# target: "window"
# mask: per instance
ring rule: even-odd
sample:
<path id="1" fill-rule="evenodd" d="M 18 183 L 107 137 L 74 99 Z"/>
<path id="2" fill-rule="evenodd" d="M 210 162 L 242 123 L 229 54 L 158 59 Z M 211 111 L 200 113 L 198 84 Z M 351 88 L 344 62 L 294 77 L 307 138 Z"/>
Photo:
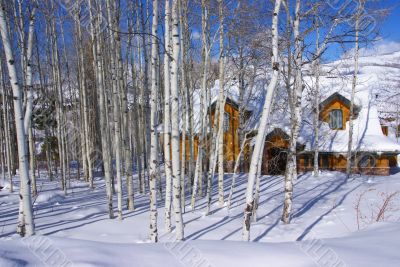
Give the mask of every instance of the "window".
<path id="1" fill-rule="evenodd" d="M 358 167 L 360 168 L 375 167 L 376 165 L 376 159 L 371 155 L 365 155 L 361 157 L 358 162 Z"/>
<path id="2" fill-rule="evenodd" d="M 309 166 L 309 156 L 308 155 L 304 155 L 304 166 L 307 167 Z"/>
<path id="3" fill-rule="evenodd" d="M 343 111 L 340 109 L 334 109 L 330 111 L 330 128 L 333 129 L 343 129 Z"/>
<path id="4" fill-rule="evenodd" d="M 329 156 L 326 154 L 322 154 L 321 156 L 320 154 L 321 168 L 327 169 L 328 167 L 329 169 Z"/>
<path id="5" fill-rule="evenodd" d="M 223 124 L 224 132 L 226 132 L 230 130 L 230 114 L 226 112 L 224 112 L 224 117 Z"/>
<path id="6" fill-rule="evenodd" d="M 388 126 L 381 126 L 383 134 L 386 136 L 388 136 Z"/>

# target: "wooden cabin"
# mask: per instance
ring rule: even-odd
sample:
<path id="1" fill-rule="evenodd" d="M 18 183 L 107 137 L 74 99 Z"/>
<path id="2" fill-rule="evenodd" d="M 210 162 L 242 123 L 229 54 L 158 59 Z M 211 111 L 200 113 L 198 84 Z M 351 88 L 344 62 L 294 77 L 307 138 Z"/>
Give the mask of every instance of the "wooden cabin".
<path id="1" fill-rule="evenodd" d="M 285 131 L 279 128 L 275 128 L 266 135 L 264 149 L 262 159 L 261 174 L 269 174 L 276 175 L 285 173 L 290 137 Z M 237 103 L 231 99 L 227 97 L 224 109 L 224 121 L 223 125 L 224 133 L 224 164 L 225 172 L 233 172 L 235 163 L 240 152 L 240 146 L 238 130 L 239 128 L 239 107 Z M 346 124 L 350 119 L 350 101 L 338 93 L 334 93 L 320 104 L 320 121 L 328 124 L 332 131 L 342 131 L 346 130 Z M 395 152 L 391 153 L 377 153 L 358 151 L 355 155 L 353 166 L 353 172 L 358 173 L 378 175 L 389 175 L 391 167 L 397 166 L 397 155 Z M 346 171 L 346 154 L 329 151 L 320 151 L 318 161 L 320 170 Z M 309 150 L 305 150 L 305 145 L 299 143 L 297 146 L 297 164 L 298 172 L 305 172 L 313 170 L 314 160 L 314 152 Z M 244 161 L 241 170 L 248 171 L 251 159 L 252 150 L 251 141 L 247 139 L 243 153 Z M 211 147 L 212 141 L 208 135 L 204 139 L 203 149 L 206 162 L 212 152 Z M 181 135 L 181 158 L 183 140 L 185 140 L 185 162 L 189 162 L 190 154 L 189 137 L 183 138 Z M 193 139 L 194 164 L 198 154 L 199 136 L 195 135 Z M 214 117 L 216 113 L 217 103 L 215 102 L 209 107 L 209 113 L 211 116 L 210 124 L 214 121 Z M 356 104 L 354 107 L 354 120 L 358 116 L 360 109 Z M 246 133 L 250 139 L 255 136 L 257 131 Z M 387 132 L 382 126 L 382 138 L 386 138 Z M 249 119 L 251 112 L 246 110 L 245 117 Z"/>
<path id="2" fill-rule="evenodd" d="M 223 134 L 224 150 L 224 168 L 226 172 L 233 172 L 234 167 L 236 159 L 239 155 L 240 149 L 239 135 L 238 132 L 240 119 L 239 118 L 239 107 L 234 101 L 227 97 L 224 108 Z M 211 106 L 210 110 L 211 116 L 211 122 L 214 122 L 214 119 L 217 107 L 217 102 L 214 102 Z M 218 118 L 217 119 L 217 123 L 219 123 Z"/>
<path id="3" fill-rule="evenodd" d="M 235 161 L 239 154 L 240 150 L 239 137 L 238 133 L 239 123 L 239 107 L 234 101 L 227 97 L 224 109 L 224 121 L 223 125 L 224 133 L 224 166 L 226 172 L 233 172 Z M 211 143 L 210 136 L 206 136 L 204 142 L 203 146 L 203 150 L 205 154 L 205 158 L 209 158 L 211 151 Z M 199 139 L 201 138 L 197 135 L 193 136 L 193 141 L 194 149 L 193 147 L 194 162 L 197 157 L 198 153 Z M 189 138 L 190 137 L 186 136 L 185 141 L 185 159 L 186 165 L 190 159 L 190 151 Z M 210 123 L 213 123 L 216 109 L 216 101 L 211 106 L 209 110 L 211 117 Z M 182 160 L 182 150 L 183 138 L 181 135 L 180 142 L 180 156 Z M 251 112 L 246 111 L 247 116 L 249 116 Z"/>
<path id="4" fill-rule="evenodd" d="M 357 173 L 380 175 L 389 175 L 391 167 L 395 167 L 397 164 L 396 154 L 386 153 L 380 153 L 357 151 L 354 156 L 353 168 L 352 172 Z M 320 104 L 320 120 L 329 124 L 332 131 L 342 131 L 346 129 L 346 124 L 350 117 L 350 101 L 338 93 L 335 93 Z M 346 171 L 347 161 L 346 154 L 327 151 L 320 151 L 318 160 L 320 170 Z M 314 163 L 314 151 L 300 151 L 297 160 L 298 172 L 312 171 Z M 354 108 L 354 119 L 357 118 L 360 108 L 355 105 Z M 387 128 L 382 128 L 383 135 L 387 135 Z"/>

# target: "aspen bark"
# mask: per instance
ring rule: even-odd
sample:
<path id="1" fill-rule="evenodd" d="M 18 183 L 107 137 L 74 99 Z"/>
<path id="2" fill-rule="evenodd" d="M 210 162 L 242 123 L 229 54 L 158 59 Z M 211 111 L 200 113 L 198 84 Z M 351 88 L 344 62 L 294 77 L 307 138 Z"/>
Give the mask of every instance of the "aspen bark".
<path id="1" fill-rule="evenodd" d="M 113 110 L 114 137 L 115 149 L 115 167 L 117 187 L 117 201 L 118 219 L 122 221 L 122 189 L 121 166 L 121 159 L 122 155 L 121 150 L 121 134 L 120 107 L 119 98 L 120 100 L 119 92 L 120 92 L 118 79 L 117 68 L 117 64 L 114 59 L 118 57 L 116 45 L 116 33 L 117 29 L 116 24 L 116 16 L 114 2 L 109 0 L 107 2 L 107 10 L 109 27 L 111 58 L 110 56 L 111 70 L 111 74 Z"/>
<path id="2" fill-rule="evenodd" d="M 180 49 L 179 26 L 178 4 L 178 0 L 172 0 L 172 46 L 173 54 L 171 64 L 171 97 L 172 101 L 171 112 L 171 131 L 172 161 L 172 172 L 173 194 L 173 205 L 175 218 L 176 232 L 176 239 L 181 241 L 184 237 L 183 220 L 182 216 L 181 199 L 181 191 L 180 189 L 181 185 L 180 181 L 181 177 L 180 168 L 180 141 L 179 120 L 180 116 L 179 107 L 179 96 L 178 75 L 179 67 L 178 69 Z"/>
<path id="3" fill-rule="evenodd" d="M 10 154 L 11 147 L 10 140 L 11 136 L 10 132 L 9 113 L 8 115 L 9 110 L 8 101 L 6 101 L 7 96 L 8 98 L 8 93 L 6 89 L 6 87 L 3 81 L 3 73 L 2 64 L 0 64 L 0 82 L 2 90 L 2 100 L 3 114 L 2 112 L 3 120 L 4 133 L 5 151 L 5 161 L 6 161 L 8 177 L 10 185 L 10 193 L 13 193 L 13 178 L 11 162 L 11 152 Z"/>
<path id="4" fill-rule="evenodd" d="M 158 88 L 157 78 L 158 64 L 158 42 L 157 38 L 158 30 L 158 0 L 153 0 L 152 29 L 151 63 L 151 92 L 150 101 L 151 99 L 150 108 L 151 111 L 150 116 L 150 145 L 150 178 L 149 182 L 150 196 L 150 238 L 152 242 L 158 242 L 157 219 L 157 198 L 156 194 L 157 172 L 157 162 L 158 158 L 157 155 L 158 151 L 157 120 L 157 110 Z"/>
<path id="5" fill-rule="evenodd" d="M 21 230 L 19 234 L 23 235 L 30 236 L 35 234 L 35 225 L 34 225 L 30 184 L 28 158 L 28 151 L 26 145 L 26 138 L 24 126 L 24 119 L 29 121 L 30 117 L 24 117 L 22 109 L 22 91 L 18 79 L 14 57 L 12 51 L 12 45 L 10 39 L 6 21 L 5 8 L 4 4 L 0 1 L 0 28 L 3 44 L 3 48 L 5 53 L 10 81 L 13 93 L 14 112 L 15 118 L 15 126 L 17 137 L 17 141 L 19 165 L 19 171 L 21 188 L 20 193 L 20 202 L 23 207 L 23 222 L 20 222 L 19 229 Z"/>
<path id="6" fill-rule="evenodd" d="M 267 92 L 259 127 L 252 157 L 250 167 L 249 175 L 246 192 L 246 203 L 244 211 L 244 217 L 242 235 L 244 241 L 250 241 L 250 220 L 253 209 L 254 201 L 254 196 L 253 194 L 254 186 L 259 164 L 261 164 L 262 157 L 265 141 L 265 135 L 270 114 L 271 106 L 273 101 L 274 91 L 277 84 L 280 68 L 278 50 L 278 17 L 282 0 L 276 0 L 275 3 L 272 21 L 271 31 L 272 35 L 272 75 L 271 80 L 267 88 Z"/>
<path id="7" fill-rule="evenodd" d="M 111 160 L 109 142 L 109 133 L 107 121 L 107 116 L 106 109 L 107 111 L 106 102 L 104 88 L 104 74 L 102 58 L 101 43 L 101 33 L 97 32 L 100 30 L 100 24 L 99 17 L 96 17 L 93 11 L 93 7 L 95 9 L 94 0 L 90 0 L 90 9 L 89 7 L 90 12 L 91 28 L 90 26 L 93 46 L 93 55 L 95 66 L 96 83 L 98 96 L 98 101 L 100 116 L 101 142 L 103 163 L 104 167 L 104 173 L 106 186 L 108 211 L 110 219 L 114 218 L 113 205 L 112 198 L 113 200 L 112 179 Z M 101 14 L 101 8 L 98 13 Z"/>
<path id="8" fill-rule="evenodd" d="M 170 23 L 171 15 L 170 4 L 170 0 L 165 0 L 165 28 L 164 41 L 166 50 L 164 56 L 164 136 L 164 158 L 166 183 L 165 196 L 165 219 L 164 223 L 166 232 L 171 232 L 171 197 L 172 179 L 171 156 L 171 136 L 170 131 L 171 127 L 170 108 L 170 65 L 170 59 L 172 50 L 170 44 Z"/>
<path id="9" fill-rule="evenodd" d="M 224 53 L 224 23 L 223 4 L 223 0 L 218 0 L 219 10 L 219 73 L 219 89 L 218 104 L 219 110 L 218 149 L 218 202 L 221 207 L 224 205 L 224 123 L 225 107 L 224 94 L 225 76 L 224 62 L 225 58 Z"/>
<path id="10" fill-rule="evenodd" d="M 284 196 L 284 204 L 282 218 L 283 223 L 290 223 L 290 216 L 292 208 L 293 182 L 297 177 L 297 143 L 302 117 L 302 112 L 301 101 L 303 89 L 302 72 L 301 68 L 302 66 L 302 42 L 299 30 L 300 24 L 300 12 L 301 0 L 297 0 L 295 8 L 295 17 L 293 25 L 293 29 L 295 45 L 294 60 L 294 66 L 295 72 L 293 89 L 289 95 L 291 98 L 290 104 L 291 116 L 291 131 L 285 175 L 284 188 L 285 191 Z"/>
<path id="11" fill-rule="evenodd" d="M 352 86 L 350 104 L 349 127 L 348 146 L 347 157 L 346 170 L 347 178 L 349 178 L 351 174 L 353 166 L 353 137 L 353 132 L 354 106 L 355 90 L 356 92 L 358 74 L 359 68 L 359 34 L 360 20 L 362 13 L 364 2 L 366 0 L 360 0 L 358 4 L 357 10 L 355 16 L 355 36 L 354 59 L 354 73 L 352 79 Z"/>

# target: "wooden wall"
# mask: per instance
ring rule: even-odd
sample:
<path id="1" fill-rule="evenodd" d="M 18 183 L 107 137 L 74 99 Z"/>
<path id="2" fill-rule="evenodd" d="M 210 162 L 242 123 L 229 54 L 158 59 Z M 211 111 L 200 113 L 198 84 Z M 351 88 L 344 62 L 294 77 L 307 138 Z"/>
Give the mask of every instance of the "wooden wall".
<path id="1" fill-rule="evenodd" d="M 363 155 L 360 154 L 355 162 L 355 166 L 353 166 L 353 173 L 360 173 L 380 175 L 388 175 L 390 171 L 390 167 L 396 166 L 397 162 L 396 157 L 392 155 L 372 155 L 375 160 L 375 167 L 370 164 L 364 168 L 359 167 L 358 163 L 361 159 Z M 339 154 L 327 153 L 320 152 L 319 157 L 319 168 L 322 170 L 327 170 L 346 171 L 346 165 L 347 161 L 344 155 Z M 298 160 L 298 168 L 299 172 L 312 171 L 313 169 L 313 153 L 305 153 L 299 155 Z"/>
<path id="2" fill-rule="evenodd" d="M 338 99 L 334 99 L 329 105 L 325 106 L 325 108 L 321 110 L 320 115 L 320 120 L 329 123 L 330 119 L 330 111 L 334 109 L 341 109 L 343 112 L 343 131 L 346 127 L 346 123 L 349 119 L 350 115 L 350 110 L 348 106 L 343 102 Z"/>
<path id="3" fill-rule="evenodd" d="M 225 163 L 227 167 L 227 171 L 233 171 L 234 164 L 238 156 L 240 151 L 239 136 L 238 132 L 239 124 L 239 111 L 233 106 L 229 103 L 226 103 L 224 108 L 225 112 L 229 114 L 230 118 L 229 123 L 229 130 L 226 132 L 224 132 L 224 153 Z M 215 114 L 215 108 L 211 113 L 211 123 L 213 123 Z"/>

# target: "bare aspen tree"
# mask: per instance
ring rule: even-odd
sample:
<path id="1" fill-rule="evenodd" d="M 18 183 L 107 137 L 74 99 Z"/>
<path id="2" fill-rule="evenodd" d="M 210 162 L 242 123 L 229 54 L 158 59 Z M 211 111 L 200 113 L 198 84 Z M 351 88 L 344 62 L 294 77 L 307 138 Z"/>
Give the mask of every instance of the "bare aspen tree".
<path id="1" fill-rule="evenodd" d="M 186 173 L 188 173 L 188 177 L 190 181 L 190 172 L 192 167 L 190 163 L 188 165 L 191 167 L 186 172 L 186 159 L 189 155 L 189 159 L 189 161 L 191 160 L 190 153 L 192 143 L 190 139 L 191 134 L 189 133 L 190 127 L 190 119 L 189 115 L 190 105 L 190 99 L 189 90 L 187 82 L 187 60 L 187 43 L 185 29 L 186 18 L 183 9 L 185 4 L 185 0 L 179 0 L 179 22 L 181 26 L 180 37 L 180 45 L 181 55 L 180 59 L 181 67 L 181 93 L 183 98 L 182 101 L 182 136 L 181 157 L 182 161 L 181 168 L 181 204 L 183 212 L 185 212 L 186 202 Z M 187 139 L 189 147 L 187 149 L 186 143 Z M 187 156 L 187 150 L 189 150 L 189 154 Z"/>
<path id="2" fill-rule="evenodd" d="M 132 35 L 129 35 L 128 40 L 127 50 L 125 78 L 126 85 L 125 85 L 123 105 L 124 109 L 123 124 L 124 124 L 123 128 L 125 129 L 124 137 L 125 155 L 125 175 L 127 183 L 128 196 L 127 201 L 127 207 L 129 211 L 133 211 L 135 209 L 134 200 L 134 187 L 133 182 L 134 178 L 133 171 L 133 161 L 136 161 L 137 154 L 137 150 L 132 146 L 133 140 L 136 136 L 137 130 L 136 124 L 137 122 L 135 117 L 134 117 L 136 109 L 135 102 L 135 90 L 133 90 L 133 99 L 134 102 L 131 106 L 128 100 L 129 85 L 128 81 L 129 73 L 131 74 L 132 82 L 131 80 L 132 87 L 135 87 L 136 78 L 135 67 L 134 63 L 135 51 L 133 48 L 134 43 L 134 39 Z M 134 30 L 133 18 L 129 17 L 128 20 L 128 26 L 130 30 Z M 129 1 L 129 9 L 133 14 L 133 3 Z M 131 67 L 131 71 L 129 72 L 129 66 Z"/>
<path id="3" fill-rule="evenodd" d="M 353 155 L 353 131 L 354 125 L 353 127 L 354 111 L 354 101 L 357 84 L 357 80 L 359 68 L 359 43 L 360 21 L 365 2 L 365 0 L 359 0 L 357 4 L 357 10 L 355 16 L 355 38 L 354 43 L 355 41 L 354 52 L 354 71 L 352 79 L 352 84 L 350 102 L 349 126 L 348 146 L 346 168 L 346 172 L 348 179 L 350 176 L 352 171 Z"/>
<path id="4" fill-rule="evenodd" d="M 170 58 L 172 50 L 170 44 L 170 25 L 171 15 L 170 0 L 165 0 L 165 25 L 164 42 L 165 46 L 164 63 L 164 128 L 164 152 L 165 174 L 166 185 L 165 194 L 165 230 L 170 233 L 171 229 L 171 196 L 172 180 L 171 157 L 171 139 L 170 128 L 171 130 L 170 105 Z"/>
<path id="5" fill-rule="evenodd" d="M 285 174 L 284 189 L 285 189 L 284 202 L 282 221 L 289 224 L 292 206 L 293 184 L 293 180 L 297 178 L 297 159 L 296 150 L 301 121 L 301 101 L 303 89 L 302 66 L 302 38 L 300 35 L 300 14 L 301 0 L 297 0 L 295 6 L 295 17 L 293 23 L 293 32 L 295 45 L 294 58 L 294 85 L 292 90 L 289 90 L 289 105 L 291 112 L 290 121 L 291 119 L 291 133 Z"/>
<path id="6" fill-rule="evenodd" d="M 225 59 L 224 52 L 224 23 L 223 4 L 223 0 L 218 0 L 219 10 L 219 90 L 218 103 L 219 113 L 218 146 L 218 201 L 220 206 L 224 206 L 224 127 L 225 103 L 224 98 L 225 74 L 224 63 Z"/>
<path id="7" fill-rule="evenodd" d="M 247 134 L 246 134 L 242 142 L 240 150 L 235 162 L 233 175 L 229 193 L 228 198 L 227 205 L 228 211 L 231 207 L 232 198 L 235 188 L 236 184 L 236 180 L 239 172 L 241 159 L 244 152 L 245 146 L 248 145 L 247 140 Z"/>
<path id="8" fill-rule="evenodd" d="M 115 158 L 116 162 L 115 164 L 117 184 L 117 201 L 118 219 L 122 221 L 122 189 L 121 166 L 121 132 L 120 113 L 119 92 L 120 92 L 118 79 L 117 74 L 117 63 L 115 59 L 119 56 L 117 55 L 116 40 L 116 30 L 117 32 L 116 23 L 115 5 L 114 1 L 108 0 L 106 4 L 107 4 L 107 9 L 109 29 L 111 55 L 110 59 L 111 67 L 111 74 L 113 110 L 114 137 L 115 149 Z"/>
<path id="9" fill-rule="evenodd" d="M 158 73 L 158 41 L 157 37 L 158 31 L 158 0 L 153 0 L 152 28 L 151 63 L 151 85 L 150 108 L 151 112 L 150 117 L 150 131 L 151 135 L 150 142 L 150 179 L 149 183 L 150 197 L 150 238 L 152 242 L 158 242 L 157 221 L 157 200 L 156 191 L 157 175 L 159 175 L 157 172 L 157 155 L 158 151 L 157 120 L 158 81 L 157 77 Z"/>
<path id="10" fill-rule="evenodd" d="M 29 148 L 30 156 L 30 167 L 31 171 L 30 176 L 31 176 L 32 192 L 33 196 L 37 196 L 37 191 L 35 171 L 35 161 L 34 142 L 33 138 L 31 121 L 33 105 L 33 102 L 32 69 L 33 40 L 36 11 L 37 9 L 35 6 L 30 13 L 29 21 L 28 34 L 27 44 L 26 51 L 26 56 L 24 62 L 26 67 L 25 72 L 25 82 L 27 90 L 26 99 L 26 110 L 25 114 L 26 118 L 24 124 L 25 134 L 28 133 Z"/>
<path id="11" fill-rule="evenodd" d="M 29 171 L 28 158 L 28 151 L 26 145 L 26 138 L 24 126 L 26 120 L 30 120 L 30 114 L 28 113 L 24 115 L 22 108 L 22 90 L 18 81 L 17 71 L 16 69 L 14 57 L 12 50 L 12 46 L 6 20 L 5 7 L 3 1 L 0 1 L 0 28 L 4 50 L 6 58 L 9 76 L 9 78 L 13 93 L 13 98 L 15 121 L 15 126 L 17 137 L 17 141 L 19 165 L 19 171 L 21 188 L 20 195 L 20 203 L 22 203 L 23 211 L 23 221 L 19 223 L 20 234 L 23 236 L 30 236 L 35 234 L 35 228 L 33 216 Z"/>
<path id="12" fill-rule="evenodd" d="M 88 98 L 86 82 L 86 69 L 83 50 L 84 44 L 82 34 L 82 27 L 80 23 L 80 10 L 77 10 L 76 27 L 78 45 L 78 52 L 79 56 L 78 58 L 78 62 L 80 77 L 81 101 L 83 108 L 83 114 L 82 118 L 83 124 L 82 130 L 84 134 L 85 144 L 85 148 L 83 151 L 84 154 L 82 156 L 83 162 L 86 162 L 87 166 L 87 173 L 88 177 L 86 177 L 88 181 L 90 189 L 94 187 L 93 178 L 93 169 L 91 157 L 92 145 L 90 138 L 89 117 L 89 113 Z"/>
<path id="13" fill-rule="evenodd" d="M 104 84 L 103 56 L 101 49 L 101 33 L 99 32 L 101 23 L 101 9 L 98 10 L 99 14 L 94 14 L 95 7 L 95 0 L 89 0 L 90 7 L 91 33 L 93 48 L 92 47 L 94 61 L 98 99 L 101 134 L 101 142 L 104 172 L 106 186 L 108 211 L 110 219 L 114 218 L 113 205 L 112 199 L 113 199 L 112 184 L 111 175 L 112 177 L 111 163 L 111 159 L 109 143 L 109 131 L 107 126 L 106 99 L 105 100 Z"/>
<path id="14" fill-rule="evenodd" d="M 274 91 L 277 84 L 280 68 L 278 50 L 278 17 L 282 0 L 276 0 L 273 13 L 271 30 L 272 36 L 272 75 L 271 80 L 267 88 L 267 92 L 260 121 L 260 125 L 257 134 L 250 166 L 249 175 L 246 192 L 246 202 L 244 214 L 242 237 L 244 241 L 250 241 L 250 221 L 254 203 L 254 185 L 259 166 L 261 163 L 265 140 L 265 135 L 270 114 L 271 106 L 273 101 Z"/>
<path id="15" fill-rule="evenodd" d="M 206 122 L 207 118 L 206 101 L 206 96 L 208 75 L 209 71 L 208 66 L 209 68 L 210 46 L 208 40 L 209 31 L 208 26 L 209 15 L 208 12 L 208 0 L 201 0 L 202 20 L 202 76 L 201 80 L 200 101 L 200 129 L 198 147 L 198 153 L 196 161 L 195 170 L 191 200 L 191 204 L 192 212 L 195 208 L 196 195 L 203 196 L 203 159 L 205 151 L 204 150 L 206 139 Z"/>
<path id="16" fill-rule="evenodd" d="M 179 102 L 178 68 L 180 51 L 179 23 L 178 0 L 172 0 L 172 10 L 171 14 L 172 22 L 172 52 L 173 50 L 171 65 L 171 98 L 172 102 L 171 111 L 171 127 L 172 165 L 173 201 L 173 208 L 175 217 L 176 235 L 176 240 L 182 240 L 184 237 L 183 221 L 181 203 L 181 185 L 180 178 L 181 180 L 180 165 L 180 142 L 179 119 L 180 119 Z"/>
<path id="17" fill-rule="evenodd" d="M 320 112 L 319 108 L 320 100 L 320 59 L 318 58 L 314 61 L 313 66 L 315 79 L 314 100 L 314 115 L 313 119 L 314 137 L 314 154 L 313 169 L 313 173 L 314 177 L 319 177 L 319 118 Z M 319 41 L 320 36 L 319 31 L 319 22 L 317 17 L 316 20 L 316 37 L 315 45 L 318 52 L 320 46 Z"/>
<path id="18" fill-rule="evenodd" d="M 193 174 L 194 142 L 193 127 L 193 123 L 192 90 L 191 80 L 189 78 L 191 72 L 190 67 L 189 57 L 190 41 L 190 35 L 188 19 L 188 0 L 180 0 L 180 13 L 181 35 L 181 51 L 182 65 L 181 69 L 182 79 L 182 85 L 186 102 L 185 103 L 185 122 L 187 122 L 187 129 L 186 133 L 188 142 L 188 146 L 189 153 L 188 157 L 187 172 L 188 184 L 190 188 L 192 188 L 193 178 Z"/>
<path id="19" fill-rule="evenodd" d="M 11 162 L 11 152 L 10 154 L 11 146 L 10 142 L 11 136 L 10 132 L 9 111 L 8 101 L 6 101 L 8 93 L 3 79 L 3 67 L 1 62 L 0 64 L 0 86 L 2 89 L 2 104 L 3 110 L 2 115 L 4 134 L 4 142 L 5 158 L 5 162 L 7 166 L 8 179 L 9 179 L 10 186 L 9 191 L 10 189 L 10 193 L 13 193 L 13 178 Z"/>

